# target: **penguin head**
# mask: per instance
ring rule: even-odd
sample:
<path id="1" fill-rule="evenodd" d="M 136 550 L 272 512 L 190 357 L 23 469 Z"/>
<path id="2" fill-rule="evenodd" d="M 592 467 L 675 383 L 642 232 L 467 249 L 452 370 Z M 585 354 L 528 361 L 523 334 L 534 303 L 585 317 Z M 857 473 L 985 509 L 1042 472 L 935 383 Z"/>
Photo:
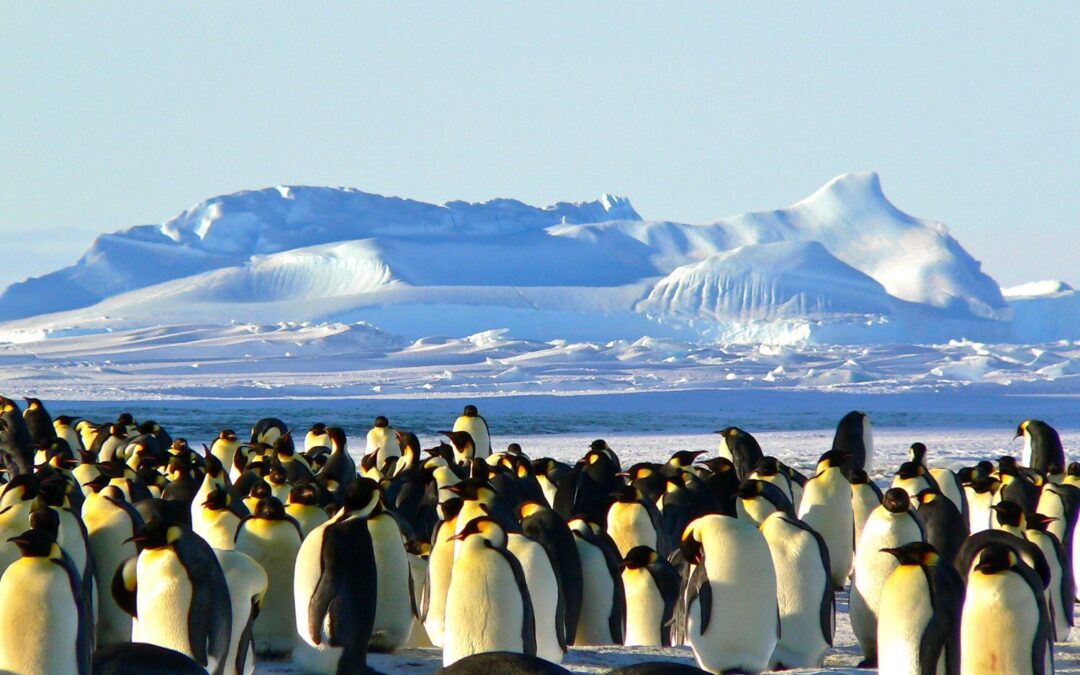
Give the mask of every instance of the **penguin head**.
<path id="1" fill-rule="evenodd" d="M 321 436 L 326 434 L 327 425 L 323 423 L 316 423 L 309 427 L 308 433 L 317 436 Z"/>
<path id="2" fill-rule="evenodd" d="M 178 438 L 173 440 L 168 450 L 169 454 L 176 456 L 186 456 L 193 453 L 187 440 L 183 438 Z"/>
<path id="3" fill-rule="evenodd" d="M 285 509 L 281 501 L 274 497 L 268 497 L 258 500 L 252 515 L 256 518 L 279 521 L 285 519 L 286 515 Z"/>
<path id="4" fill-rule="evenodd" d="M 1038 513 L 1034 513 L 1026 516 L 1026 529 L 1044 532 L 1047 532 L 1050 524 L 1058 520 L 1057 518 Z"/>
<path id="5" fill-rule="evenodd" d="M 442 520 L 447 521 L 451 520 L 457 517 L 464 505 L 464 501 L 458 497 L 451 497 L 440 503 L 439 508 Z"/>
<path id="6" fill-rule="evenodd" d="M 900 565 L 914 565 L 930 567 L 938 565 L 940 561 L 940 555 L 936 548 L 929 543 L 921 542 L 911 542 L 900 547 L 879 549 L 883 553 L 887 553 L 894 556 L 898 561 Z"/>
<path id="7" fill-rule="evenodd" d="M 184 530 L 178 525 L 162 520 L 155 520 L 148 521 L 137 534 L 125 541 L 134 542 L 139 550 L 152 550 L 166 548 L 181 539 Z"/>
<path id="8" fill-rule="evenodd" d="M 613 491 L 610 495 L 616 502 L 625 504 L 632 503 L 638 503 L 642 498 L 641 491 L 631 485 L 624 485 Z"/>
<path id="9" fill-rule="evenodd" d="M 271 484 L 271 486 L 278 486 L 285 485 L 288 481 L 288 476 L 286 470 L 280 464 L 271 465 L 269 472 L 265 476 L 267 482 Z"/>
<path id="10" fill-rule="evenodd" d="M 982 549 L 974 569 L 980 573 L 986 575 L 998 574 L 1014 567 L 1019 563 L 1019 559 L 1014 550 L 1007 546 L 1000 544 L 991 544 Z"/>
<path id="11" fill-rule="evenodd" d="M 42 532 L 47 533 L 54 542 L 59 538 L 60 526 L 60 516 L 57 510 L 41 505 L 37 505 L 31 511 L 29 518 L 30 525 L 32 529 Z"/>
<path id="12" fill-rule="evenodd" d="M 937 490 L 931 487 L 932 488 L 925 488 L 917 494 L 915 498 L 921 506 L 923 505 L 932 503 L 939 498 L 941 493 Z"/>
<path id="13" fill-rule="evenodd" d="M 490 503 L 496 499 L 497 494 L 492 486 L 485 481 L 479 480 L 475 478 L 467 478 L 446 488 L 466 501 L 478 501 L 484 503 Z"/>
<path id="14" fill-rule="evenodd" d="M 517 510 L 519 519 L 522 521 L 529 517 L 543 513 L 550 509 L 545 505 L 537 501 L 526 501 L 519 506 Z"/>
<path id="15" fill-rule="evenodd" d="M 373 424 L 373 428 L 385 428 L 389 427 L 389 421 L 387 417 L 380 415 L 375 418 Z"/>
<path id="16" fill-rule="evenodd" d="M 657 552 L 649 546 L 643 545 L 639 545 L 629 550 L 620 563 L 621 568 L 633 570 L 643 568 L 656 563 L 659 559 Z"/>
<path id="17" fill-rule="evenodd" d="M 659 465 L 646 462 L 642 462 L 633 465 L 620 475 L 632 482 L 644 479 L 655 473 L 659 470 Z"/>
<path id="18" fill-rule="evenodd" d="M 897 478 L 904 480 L 910 480 L 926 476 L 927 471 L 924 465 L 915 461 L 909 461 L 901 464 L 896 474 Z"/>
<path id="19" fill-rule="evenodd" d="M 466 417 L 478 417 L 478 411 L 477 406 L 470 404 L 464 406 L 463 410 L 462 415 Z"/>
<path id="20" fill-rule="evenodd" d="M 367 478 L 356 478 L 347 485 L 344 493 L 343 506 L 348 513 L 354 513 L 364 517 L 373 512 L 379 503 L 381 495 L 379 484 L 374 480 Z"/>
<path id="21" fill-rule="evenodd" d="M 732 473 L 735 471 L 734 465 L 729 459 L 722 457 L 715 457 L 699 463 L 715 475 L 720 475 Z"/>
<path id="22" fill-rule="evenodd" d="M 1015 434 L 1014 439 L 1023 436 L 1027 432 L 1029 427 L 1033 421 L 1029 419 L 1021 422 L 1018 426 Z"/>
<path id="23" fill-rule="evenodd" d="M 704 552 L 703 539 L 696 520 L 686 526 L 681 536 L 680 543 L 680 549 L 685 560 L 691 564 L 701 564 Z"/>
<path id="24" fill-rule="evenodd" d="M 817 473 L 821 473 L 828 469 L 837 468 L 842 470 L 846 467 L 851 466 L 854 461 L 854 456 L 849 452 L 841 450 L 831 450 L 822 454 L 817 463 Z"/>
<path id="25" fill-rule="evenodd" d="M 83 488 L 89 488 L 94 493 L 99 493 L 109 485 L 110 481 L 109 477 L 104 474 L 99 473 L 96 477 L 83 484 Z"/>
<path id="26" fill-rule="evenodd" d="M 209 492 L 202 506 L 207 509 L 214 511 L 218 511 L 226 509 L 230 506 L 231 499 L 229 494 L 226 490 L 216 489 Z"/>
<path id="27" fill-rule="evenodd" d="M 698 456 L 706 454 L 706 451 L 689 451 L 683 450 L 673 454 L 667 463 L 670 466 L 681 468 L 690 467 Z"/>
<path id="28" fill-rule="evenodd" d="M 219 431 L 218 439 L 227 442 L 233 442 L 237 440 L 237 436 L 234 430 L 230 429 L 223 429 L 220 433 Z"/>
<path id="29" fill-rule="evenodd" d="M 347 447 L 347 438 L 344 430 L 339 427 L 330 427 L 325 429 L 325 433 L 329 438 L 332 444 L 332 449 L 337 450 L 345 451 Z"/>
<path id="30" fill-rule="evenodd" d="M 1066 472 L 1068 476 L 1073 477 L 1080 477 L 1080 462 L 1073 462 L 1068 465 Z"/>
<path id="31" fill-rule="evenodd" d="M 420 539 L 411 539 L 404 544 L 406 552 L 425 560 L 429 557 L 431 550 L 431 544 L 429 541 Z"/>
<path id="32" fill-rule="evenodd" d="M 272 496 L 272 488 L 268 482 L 260 479 L 254 482 L 249 490 L 248 496 L 256 500 L 260 500 L 264 498 Z"/>
<path id="33" fill-rule="evenodd" d="M 27 404 L 26 411 L 35 411 L 44 408 L 40 400 L 36 398 L 29 398 L 23 397 Z"/>
<path id="34" fill-rule="evenodd" d="M 887 511 L 897 514 L 907 512 L 911 506 L 911 501 L 907 491 L 902 488 L 891 488 L 884 493 L 882 501 L 882 505 Z"/>
<path id="35" fill-rule="evenodd" d="M 854 469 L 849 476 L 849 482 L 853 485 L 861 485 L 870 483 L 870 479 L 868 473 L 862 469 Z"/>
<path id="36" fill-rule="evenodd" d="M 1016 527 L 1026 530 L 1025 515 L 1021 506 L 1015 502 L 1008 500 L 1004 500 L 995 504 L 991 507 L 995 512 L 998 523 L 1003 526 Z"/>
<path id="37" fill-rule="evenodd" d="M 734 439 L 746 433 L 738 427 L 730 426 L 723 429 L 713 432 L 722 436 L 726 439 Z"/>
<path id="38" fill-rule="evenodd" d="M 495 547 L 505 548 L 507 541 L 507 536 L 503 527 L 493 518 L 486 516 L 480 516 L 469 521 L 459 533 L 449 539 L 464 541 L 473 536 L 481 537 Z"/>
<path id="39" fill-rule="evenodd" d="M 474 442 L 471 435 L 465 431 L 438 431 L 439 434 L 448 437 L 453 446 L 458 452 L 468 454 L 469 451 L 475 448 Z"/>
<path id="40" fill-rule="evenodd" d="M 116 421 L 116 424 L 125 428 L 130 427 L 134 427 L 135 425 L 133 416 L 129 413 L 125 412 L 119 414 Z"/>
<path id="41" fill-rule="evenodd" d="M 56 537 L 41 529 L 32 528 L 15 537 L 8 538 L 9 542 L 15 543 L 23 557 L 29 557 L 59 559 L 61 555 L 60 547 L 56 543 Z"/>
<path id="42" fill-rule="evenodd" d="M 741 483 L 735 495 L 744 500 L 754 499 L 762 494 L 765 481 L 754 479 L 747 479 Z"/>
<path id="43" fill-rule="evenodd" d="M 926 445 L 920 442 L 914 442 L 909 449 L 909 454 L 910 460 L 919 464 L 924 465 L 926 464 L 926 459 L 927 449 Z"/>
<path id="44" fill-rule="evenodd" d="M 63 508 L 68 505 L 68 484 L 67 480 L 60 476 L 52 476 L 39 482 L 38 498 L 42 503 L 55 508 Z"/>
<path id="45" fill-rule="evenodd" d="M 998 459 L 998 473 L 1003 475 L 1018 476 L 1019 474 L 1019 464 L 1015 457 L 1008 456 L 1003 456 Z"/>
<path id="46" fill-rule="evenodd" d="M 305 480 L 294 485 L 287 496 L 288 503 L 309 506 L 318 506 L 319 502 L 319 492 L 318 487 L 309 480 Z"/>
<path id="47" fill-rule="evenodd" d="M 510 443 L 507 447 L 506 452 L 511 455 L 519 456 L 523 455 L 522 447 L 519 443 L 513 442 L 515 443 Z"/>
<path id="48" fill-rule="evenodd" d="M 225 474 L 225 468 L 219 459 L 210 452 L 209 448 L 203 445 L 204 450 L 203 463 L 206 474 L 215 479 L 222 478 Z"/>
<path id="49" fill-rule="evenodd" d="M 770 456 L 766 456 L 759 460 L 755 465 L 753 472 L 761 476 L 773 476 L 781 472 L 780 462 L 777 458 Z"/>

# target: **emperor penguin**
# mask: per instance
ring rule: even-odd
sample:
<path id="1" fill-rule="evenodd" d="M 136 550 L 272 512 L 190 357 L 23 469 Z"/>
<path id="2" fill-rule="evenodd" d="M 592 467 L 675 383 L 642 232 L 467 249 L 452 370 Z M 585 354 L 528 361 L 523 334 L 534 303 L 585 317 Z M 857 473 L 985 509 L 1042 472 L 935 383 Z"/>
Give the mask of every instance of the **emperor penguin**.
<path id="1" fill-rule="evenodd" d="M 465 406 L 461 415 L 456 419 L 452 431 L 466 431 L 472 439 L 475 447 L 477 458 L 483 459 L 492 454 L 489 429 L 485 418 L 479 415 L 477 407 L 470 404 Z"/>
<path id="2" fill-rule="evenodd" d="M 782 512 L 794 517 L 794 511 L 791 502 L 781 489 L 771 483 L 755 479 L 748 479 L 743 482 L 737 493 L 736 510 L 738 518 L 747 520 L 756 525 L 760 525 L 770 514 L 777 512 Z"/>
<path id="3" fill-rule="evenodd" d="M 1051 617 L 1043 594 L 1042 580 L 1010 548 L 994 544 L 981 549 L 977 563 L 968 576 L 961 622 L 961 662 L 960 671 L 962 675 L 983 675 L 987 673 L 1007 673 L 1015 675 L 1045 675 L 1054 672 Z"/>
<path id="4" fill-rule="evenodd" d="M 213 549 L 225 577 L 229 592 L 229 601 L 233 618 L 232 623 L 228 656 L 226 660 L 224 672 L 239 675 L 250 675 L 254 672 L 255 656 L 252 635 L 253 624 L 268 586 L 268 577 L 260 564 L 246 554 L 233 550 Z"/>
<path id="5" fill-rule="evenodd" d="M 763 457 L 762 449 L 756 439 L 749 433 L 737 427 L 729 426 L 724 429 L 714 432 L 721 435 L 721 440 L 719 450 L 719 456 L 727 459 L 733 463 L 737 475 L 740 481 L 745 480 Z"/>
<path id="6" fill-rule="evenodd" d="M 61 476 L 53 476 L 39 482 L 38 504 L 49 508 L 57 514 L 59 523 L 57 542 L 70 557 L 79 573 L 83 591 L 92 616 L 97 615 L 97 592 L 94 561 L 90 548 L 86 525 L 72 506 L 68 490 L 70 486 L 68 479 Z"/>
<path id="7" fill-rule="evenodd" d="M 330 448 L 330 440 L 327 434 L 327 425 L 323 423 L 316 423 L 310 427 L 305 437 L 304 444 L 304 452 L 308 453 L 317 448 Z"/>
<path id="8" fill-rule="evenodd" d="M 808 479 L 803 494 L 798 517 L 824 537 L 828 549 L 831 566 L 830 577 L 834 589 L 842 589 L 850 572 L 853 558 L 854 524 L 851 486 L 844 473 L 844 467 L 850 463 L 850 455 L 836 451 L 828 451 L 818 460 L 816 473 Z"/>
<path id="9" fill-rule="evenodd" d="M 856 553 L 850 594 L 849 611 L 853 631 L 860 644 L 866 666 L 874 666 L 877 662 L 877 628 L 878 612 L 882 590 L 889 576 L 898 565 L 897 558 L 881 550 L 888 548 L 898 548 L 906 544 L 926 541 L 923 526 L 911 504 L 911 497 L 901 488 L 891 488 L 885 492 L 882 504 L 872 513 L 865 526 Z"/>
<path id="10" fill-rule="evenodd" d="M 934 547 L 940 557 L 948 564 L 954 564 L 961 548 L 969 533 L 967 520 L 953 502 L 931 487 L 917 494 L 918 516 L 923 525 L 926 542 Z"/>
<path id="11" fill-rule="evenodd" d="M 143 527 L 143 519 L 125 499 L 122 492 L 116 486 L 106 485 L 99 491 L 87 496 L 82 508 L 81 516 L 87 530 L 90 550 L 98 571 L 95 578 L 97 584 L 98 614 L 96 625 L 96 645 L 103 646 L 131 641 L 132 629 L 132 617 L 112 598 L 111 587 L 113 574 L 127 558 L 137 555 L 138 551 L 132 539 Z"/>
<path id="12" fill-rule="evenodd" d="M 878 675 L 954 675 L 960 671 L 960 627 L 965 585 L 951 562 L 943 559 L 931 544 L 913 542 L 897 548 L 886 548 L 883 552 L 896 558 L 899 564 L 887 579 L 881 595 L 877 629 Z"/>
<path id="13" fill-rule="evenodd" d="M 366 673 L 367 652 L 375 620 L 377 588 L 376 560 L 366 519 L 378 506 L 380 497 L 377 482 L 359 477 L 345 487 L 342 507 L 330 520 L 314 529 L 304 541 L 297 556 L 294 589 L 295 627 L 303 641 L 293 653 L 293 659 L 305 672 L 323 674 Z"/>
<path id="14" fill-rule="evenodd" d="M 855 536 L 854 540 L 856 548 L 864 526 L 870 515 L 881 503 L 883 496 L 880 488 L 873 482 L 865 471 L 860 469 L 853 469 L 850 474 L 849 479 L 851 486 Z"/>
<path id="15" fill-rule="evenodd" d="M 273 446 L 280 437 L 287 435 L 289 430 L 287 426 L 282 420 L 275 418 L 264 418 L 257 421 L 253 426 L 250 439 L 250 444 L 254 446 L 263 445 Z"/>
<path id="16" fill-rule="evenodd" d="M 1064 548 L 1058 539 L 1048 528 L 1054 519 L 1037 513 L 1029 516 L 1026 520 L 1025 538 L 1040 548 L 1050 569 L 1050 582 L 1046 589 L 1046 596 L 1054 630 L 1054 642 L 1067 642 L 1074 622 L 1073 612 L 1076 587 L 1070 560 Z"/>
<path id="17" fill-rule="evenodd" d="M 133 539 L 140 551 L 135 559 L 129 559 L 116 570 L 112 586 L 114 598 L 137 619 L 133 625 L 132 641 L 155 644 L 188 655 L 214 675 L 224 675 L 228 658 L 232 626 L 232 618 L 228 586 L 221 567 L 209 545 L 184 526 L 150 520 Z"/>
<path id="18" fill-rule="evenodd" d="M 615 543 L 598 525 L 581 518 L 573 518 L 568 525 L 574 537 L 582 569 L 582 593 L 581 610 L 573 642 L 575 646 L 608 645 L 622 644 L 626 611 L 625 593 L 620 572 L 620 557 Z"/>
<path id="19" fill-rule="evenodd" d="M 853 458 L 853 468 L 859 468 L 869 471 L 873 468 L 874 450 L 872 428 L 869 414 L 858 411 L 853 411 L 845 415 L 838 424 L 833 442 L 832 450 L 850 454 Z"/>
<path id="20" fill-rule="evenodd" d="M 54 417 L 53 424 L 56 436 L 65 440 L 74 453 L 86 449 L 76 428 L 79 418 L 65 415 Z"/>
<path id="21" fill-rule="evenodd" d="M 413 592 L 405 543 L 400 524 L 394 514 L 384 508 L 381 501 L 366 519 L 376 563 L 377 592 L 375 622 L 368 649 L 373 652 L 391 652 L 408 641 L 412 625 Z"/>
<path id="22" fill-rule="evenodd" d="M 566 522 L 552 509 L 537 501 L 526 501 L 518 507 L 517 512 L 522 534 L 539 544 L 545 551 L 555 575 L 558 589 L 563 605 L 562 617 L 566 644 L 570 644 L 576 634 L 582 608 L 583 586 L 583 570 L 575 539 Z"/>
<path id="23" fill-rule="evenodd" d="M 366 447 L 364 455 L 370 455 L 374 453 L 376 466 L 381 467 L 389 457 L 400 456 L 400 449 L 397 444 L 395 430 L 386 417 L 380 415 L 375 418 L 372 428 L 368 432 L 366 438 Z"/>
<path id="24" fill-rule="evenodd" d="M 481 517 L 469 522 L 455 537 L 462 545 L 455 559 L 446 602 L 446 618 L 443 652 L 443 665 L 448 666 L 465 657 L 481 652 L 506 651 L 536 656 L 536 631 L 532 603 L 522 568 L 516 557 L 508 551 L 506 531 L 494 519 Z"/>
<path id="25" fill-rule="evenodd" d="M 79 573 L 52 536 L 42 529 L 33 528 L 12 539 L 22 556 L 10 565 L 0 579 L 0 616 L 4 617 L 5 629 L 0 632 L 0 672 L 11 673 L 89 675 L 93 637 L 82 593 Z"/>
<path id="26" fill-rule="evenodd" d="M 968 517 L 970 534 L 975 534 L 991 527 L 992 508 L 1000 483 L 997 478 L 987 477 L 976 477 L 964 486 L 965 495 L 968 506 Z"/>
<path id="27" fill-rule="evenodd" d="M 207 494 L 205 499 L 201 503 L 192 505 L 192 530 L 206 541 L 212 548 L 230 550 L 234 548 L 236 535 L 242 520 L 231 507 L 234 496 L 224 489 L 215 489 Z"/>
<path id="28" fill-rule="evenodd" d="M 453 451 L 454 462 L 458 465 L 468 465 L 475 457 L 476 450 L 474 441 L 469 433 L 465 431 L 440 431 L 439 433 L 449 438 Z"/>
<path id="29" fill-rule="evenodd" d="M 684 558 L 691 566 L 686 587 L 686 634 L 700 667 L 711 672 L 735 671 L 757 673 L 766 669 L 778 643 L 780 627 L 777 597 L 777 580 L 768 543 L 759 529 L 747 521 L 720 515 L 706 515 L 692 522 L 683 533 L 681 547 Z M 845 500 L 850 507 L 850 497 Z"/>
<path id="30" fill-rule="evenodd" d="M 540 485 L 548 505 L 554 508 L 555 498 L 561 479 L 570 473 L 571 467 L 552 458 L 542 458 L 532 461 L 533 468 L 535 477 Z"/>
<path id="31" fill-rule="evenodd" d="M 1017 428 L 1015 437 L 1023 437 L 1024 441 L 1021 463 L 1022 466 L 1029 467 L 1042 474 L 1048 473 L 1051 466 L 1066 467 L 1066 462 L 1062 444 L 1059 434 L 1052 426 L 1041 420 L 1029 419 L 1020 423 Z"/>
<path id="32" fill-rule="evenodd" d="M 940 492 L 937 482 L 923 464 L 913 461 L 909 461 L 901 464 L 893 479 L 891 487 L 903 489 L 909 496 L 913 497 L 928 489 Z"/>
<path id="33" fill-rule="evenodd" d="M 222 429 L 210 447 L 210 453 L 219 461 L 226 471 L 230 471 L 234 465 L 237 452 L 242 444 L 235 432 L 231 429 Z"/>
<path id="34" fill-rule="evenodd" d="M 520 563 L 533 608 L 535 625 L 536 656 L 553 663 L 560 664 L 567 651 L 567 640 L 565 630 L 565 599 L 562 590 L 558 585 L 555 572 L 544 548 L 538 543 L 520 533 L 507 532 L 507 549 Z"/>
<path id="35" fill-rule="evenodd" d="M 331 427 L 326 430 L 326 434 L 331 444 L 331 452 L 324 466 L 319 470 L 317 477 L 331 493 L 337 496 L 340 495 L 346 485 L 356 478 L 357 472 L 355 463 L 348 453 L 347 439 L 344 430 L 339 427 Z"/>
<path id="36" fill-rule="evenodd" d="M 326 511 L 319 504 L 319 492 L 316 484 L 309 482 L 303 482 L 293 486 L 289 493 L 285 507 L 286 513 L 297 521 L 301 528 L 302 537 L 306 537 L 313 529 L 327 521 L 329 517 Z M 348 486 L 348 482 L 342 489 Z"/>
<path id="37" fill-rule="evenodd" d="M 32 441 L 38 445 L 49 445 L 57 436 L 52 417 L 38 398 L 25 398 L 27 405 L 23 412 L 23 417 Z"/>
<path id="38" fill-rule="evenodd" d="M 776 485 L 781 491 L 794 506 L 794 493 L 792 488 L 793 480 L 784 470 L 783 464 L 774 457 L 763 457 L 755 466 L 748 478 L 762 481 Z"/>
<path id="39" fill-rule="evenodd" d="M 628 646 L 671 646 L 671 632 L 670 625 L 678 598 L 680 587 L 679 573 L 668 561 L 662 558 L 649 546 L 639 546 L 630 550 L 621 562 L 623 584 L 626 603 L 626 620 L 624 644 Z"/>
<path id="40" fill-rule="evenodd" d="M 453 538 L 457 529 L 457 520 L 464 501 L 454 496 L 441 504 L 442 518 L 433 529 L 431 551 L 428 558 L 427 578 L 421 604 L 421 620 L 429 638 L 436 647 L 442 647 L 445 624 L 445 605 L 452 573 L 456 542 Z"/>
<path id="41" fill-rule="evenodd" d="M 662 526 L 661 515 L 655 504 L 646 500 L 638 489 L 630 485 L 617 488 L 612 494 L 613 500 L 607 512 L 607 533 L 615 543 L 620 556 L 624 556 L 632 549 L 638 546 L 648 546 L 654 550 L 667 552 L 668 542 L 667 536 Z"/>
<path id="42" fill-rule="evenodd" d="M 263 567 L 269 579 L 268 588 L 263 598 L 262 608 L 253 626 L 253 634 L 256 654 L 268 656 L 287 654 L 295 648 L 298 638 L 294 616 L 293 586 L 296 559 L 303 537 L 298 523 L 286 514 L 284 507 L 277 498 L 269 497 L 260 500 L 256 506 L 253 515 L 243 520 L 236 533 L 234 549 L 247 554 Z"/>
<path id="43" fill-rule="evenodd" d="M 20 474 L 15 476 L 4 486 L 0 500 L 0 574 L 12 563 L 20 558 L 20 551 L 12 540 L 25 530 L 32 511 L 37 503 L 39 480 L 32 474 Z"/>
<path id="44" fill-rule="evenodd" d="M 770 659 L 770 669 L 821 667 L 827 650 L 832 646 L 835 628 L 835 596 L 829 577 L 828 550 L 822 537 L 807 525 L 788 513 L 776 510 L 759 525 L 768 545 L 776 575 L 778 607 L 781 627 L 779 640 Z"/>

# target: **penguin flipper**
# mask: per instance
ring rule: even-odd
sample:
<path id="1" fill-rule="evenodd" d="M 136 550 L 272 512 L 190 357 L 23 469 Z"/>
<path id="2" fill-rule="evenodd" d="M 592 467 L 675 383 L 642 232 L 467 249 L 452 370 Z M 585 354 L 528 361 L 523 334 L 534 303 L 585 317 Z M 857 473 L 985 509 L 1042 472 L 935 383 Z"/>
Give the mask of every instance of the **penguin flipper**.
<path id="1" fill-rule="evenodd" d="M 711 584 L 708 579 L 707 573 L 703 564 L 695 565 L 686 588 L 686 605 L 688 609 L 695 598 L 699 601 L 701 619 L 699 629 L 699 635 L 704 635 L 710 623 L 712 610 L 712 597 Z"/>
<path id="2" fill-rule="evenodd" d="M 308 614 L 308 631 L 314 643 L 323 643 L 323 626 L 328 625 L 325 642 L 332 646 L 345 648 L 354 657 L 366 663 L 367 646 L 374 626 L 374 606 L 370 612 L 361 611 L 370 605 L 377 592 L 377 570 L 367 520 L 360 518 L 349 518 L 329 526 L 324 532 L 321 560 L 322 573 L 309 603 Z"/>
<path id="3" fill-rule="evenodd" d="M 249 653 L 253 647 L 253 625 L 259 611 L 260 601 L 258 598 L 252 598 L 251 603 L 251 609 L 248 620 L 240 636 L 238 643 L 238 650 L 235 663 L 236 667 L 236 673 L 244 673 L 246 661 Z"/>
<path id="4" fill-rule="evenodd" d="M 173 544 L 176 554 L 187 571 L 191 580 L 192 594 L 187 620 L 188 634 L 192 657 L 201 665 L 206 666 L 211 656 L 216 660 L 218 672 L 223 669 L 227 658 L 231 640 L 232 622 L 231 604 L 221 602 L 221 598 L 229 598 L 228 586 L 222 569 L 212 549 L 202 538 L 190 531 L 186 531 L 182 537 Z"/>
<path id="5" fill-rule="evenodd" d="M 75 604 L 78 617 L 78 625 L 76 643 L 76 661 L 79 675 L 89 675 L 91 666 L 92 658 L 94 635 L 93 616 L 87 604 L 86 597 L 83 593 L 83 582 L 70 557 L 65 551 L 61 558 L 50 561 L 63 568 L 68 577 L 73 600 Z"/>
<path id="6" fill-rule="evenodd" d="M 125 559 L 116 569 L 111 584 L 111 593 L 118 607 L 131 616 L 137 619 L 137 580 L 136 569 L 138 553 Z"/>

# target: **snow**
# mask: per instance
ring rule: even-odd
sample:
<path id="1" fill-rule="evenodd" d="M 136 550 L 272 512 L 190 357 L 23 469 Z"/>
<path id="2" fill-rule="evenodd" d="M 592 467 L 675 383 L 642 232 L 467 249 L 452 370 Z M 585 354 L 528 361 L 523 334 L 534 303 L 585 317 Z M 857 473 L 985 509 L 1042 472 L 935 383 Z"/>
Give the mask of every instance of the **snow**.
<path id="1" fill-rule="evenodd" d="M 1007 298 L 1030 297 L 1046 296 L 1070 292 L 1074 290 L 1071 286 L 1063 281 L 1057 280 L 1044 280 L 1040 281 L 1030 282 L 1007 288 L 1002 289 L 1003 296 Z"/>
<path id="2" fill-rule="evenodd" d="M 182 317 L 255 323 L 369 321 L 410 340 L 432 335 L 461 336 L 503 326 L 526 338 L 580 340 L 673 337 L 723 343 L 741 342 L 862 344 L 942 342 L 952 338 L 1028 342 L 1080 337 L 1073 320 L 1047 320 L 1039 313 L 1055 310 L 1011 295 L 1007 304 L 998 286 L 943 226 L 905 214 L 887 200 L 876 173 L 843 174 L 792 207 L 737 216 L 702 225 L 642 220 L 626 198 L 604 195 L 598 201 L 535 207 L 510 199 L 438 205 L 370 194 L 349 188 L 279 187 L 212 198 L 163 223 L 102 235 L 77 264 L 7 288 L 0 297 L 0 331 L 8 335 L 49 335 L 92 327 L 122 330 L 183 323 Z M 1019 311 L 1025 318 L 1018 330 L 1011 316 Z M 1051 299 L 1069 299 L 1063 290 Z"/>

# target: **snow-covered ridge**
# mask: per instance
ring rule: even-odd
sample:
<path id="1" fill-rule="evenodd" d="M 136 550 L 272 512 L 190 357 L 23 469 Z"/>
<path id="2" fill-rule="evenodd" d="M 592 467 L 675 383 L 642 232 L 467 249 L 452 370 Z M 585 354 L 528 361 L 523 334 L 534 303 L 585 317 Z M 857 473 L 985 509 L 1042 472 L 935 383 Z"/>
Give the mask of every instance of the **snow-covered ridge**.
<path id="1" fill-rule="evenodd" d="M 196 321 L 372 323 L 410 340 L 431 335 L 462 336 L 498 327 L 534 339 L 634 340 L 644 335 L 688 340 L 851 343 L 938 342 L 956 338 L 1039 341 L 1080 336 L 1076 321 L 1043 318 L 1075 301 L 1066 286 L 1046 294 L 1043 285 L 1009 298 L 941 224 L 910 217 L 887 200 L 876 173 L 841 175 L 790 208 L 746 214 L 698 225 L 643 220 L 625 198 L 603 195 L 598 201 L 535 207 L 511 199 L 437 205 L 343 188 L 278 187 L 211 198 L 165 222 L 102 235 L 75 265 L 8 287 L 0 297 L 0 333 L 19 338 L 94 330 L 126 330 Z M 1022 327 L 1012 317 L 1024 313 Z"/>

